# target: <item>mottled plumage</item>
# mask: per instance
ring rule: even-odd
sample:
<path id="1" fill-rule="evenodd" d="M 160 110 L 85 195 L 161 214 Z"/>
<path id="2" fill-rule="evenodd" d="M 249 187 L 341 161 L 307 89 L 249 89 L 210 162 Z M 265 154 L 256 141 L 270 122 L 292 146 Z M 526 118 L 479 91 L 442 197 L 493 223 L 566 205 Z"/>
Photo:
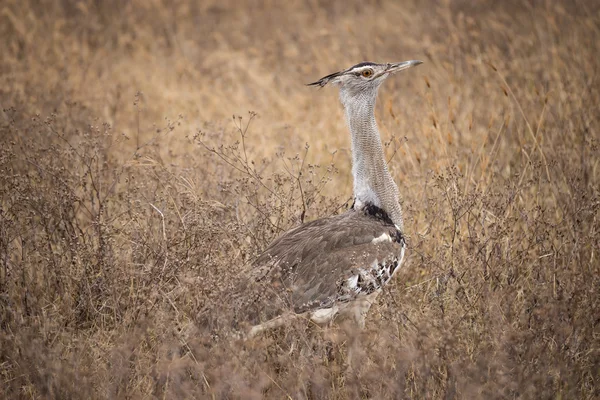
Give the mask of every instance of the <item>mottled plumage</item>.
<path id="1" fill-rule="evenodd" d="M 254 285 L 254 292 L 258 294 L 256 303 L 247 302 L 242 313 L 250 317 L 252 325 L 260 324 L 286 312 L 301 313 L 332 308 L 378 291 L 393 276 L 402 260 L 405 242 L 401 234 L 383 211 L 374 206 L 360 210 L 350 210 L 343 214 L 306 223 L 285 233 L 271 244 L 257 260 L 249 280 Z"/>

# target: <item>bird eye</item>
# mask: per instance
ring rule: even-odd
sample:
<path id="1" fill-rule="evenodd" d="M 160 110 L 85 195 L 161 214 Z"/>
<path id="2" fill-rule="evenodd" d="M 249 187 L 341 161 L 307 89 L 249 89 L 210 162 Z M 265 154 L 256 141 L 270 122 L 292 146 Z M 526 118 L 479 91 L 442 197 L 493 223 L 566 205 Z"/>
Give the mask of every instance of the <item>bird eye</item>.
<path id="1" fill-rule="evenodd" d="M 361 75 L 364 77 L 368 78 L 368 77 L 372 76 L 373 72 L 372 70 L 368 69 L 363 71 L 362 71 Z"/>

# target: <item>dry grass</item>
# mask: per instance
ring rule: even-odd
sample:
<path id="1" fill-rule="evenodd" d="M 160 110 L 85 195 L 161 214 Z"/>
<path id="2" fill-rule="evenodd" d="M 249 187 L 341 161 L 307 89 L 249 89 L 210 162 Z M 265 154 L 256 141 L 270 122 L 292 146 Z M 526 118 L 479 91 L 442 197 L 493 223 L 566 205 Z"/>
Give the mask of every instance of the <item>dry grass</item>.
<path id="1" fill-rule="evenodd" d="M 271 1 L 95 1 L 5 0 L 0 7 L 0 298 L 0 396 L 7 398 L 470 398 L 598 398 L 600 394 L 600 134 L 600 7 L 588 1 L 506 1 L 487 4 L 482 1 L 330 2 L 308 1 L 294 5 Z M 275 236 L 295 224 L 343 210 L 351 196 L 349 139 L 335 89 L 315 91 L 302 85 L 364 59 L 387 62 L 421 58 L 426 63 L 387 82 L 379 95 L 378 114 L 393 173 L 403 195 L 411 246 L 404 268 L 373 309 L 362 337 L 362 366 L 351 373 L 344 371 L 345 345 L 334 330 L 313 333 L 300 324 L 248 344 L 227 337 L 227 290 L 235 285 L 240 273 Z"/>

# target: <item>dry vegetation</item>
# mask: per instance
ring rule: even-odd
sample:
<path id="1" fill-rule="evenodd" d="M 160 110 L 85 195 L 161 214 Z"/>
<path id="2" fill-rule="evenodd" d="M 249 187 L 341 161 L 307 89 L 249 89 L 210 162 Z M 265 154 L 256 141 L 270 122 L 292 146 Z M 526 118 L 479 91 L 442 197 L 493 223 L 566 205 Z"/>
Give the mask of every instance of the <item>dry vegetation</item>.
<path id="1" fill-rule="evenodd" d="M 324 399 L 369 398 L 597 398 L 600 394 L 600 149 L 600 7 L 593 1 L 407 1 L 403 4 L 380 1 L 282 3 L 273 1 L 144 1 L 4 0 L 0 6 L 0 395 L 5 398 L 301 398 Z M 381 88 L 378 113 L 391 168 L 403 194 L 410 248 L 404 267 L 371 312 L 360 350 L 363 363 L 353 371 L 344 371 L 346 349 L 335 328 L 321 333 L 300 324 L 245 344 L 227 336 L 228 290 L 234 287 L 242 271 L 275 236 L 298 223 L 344 210 L 351 196 L 349 139 L 335 89 L 312 90 L 303 84 L 365 59 L 382 62 L 421 59 L 425 64 L 394 77 Z"/>

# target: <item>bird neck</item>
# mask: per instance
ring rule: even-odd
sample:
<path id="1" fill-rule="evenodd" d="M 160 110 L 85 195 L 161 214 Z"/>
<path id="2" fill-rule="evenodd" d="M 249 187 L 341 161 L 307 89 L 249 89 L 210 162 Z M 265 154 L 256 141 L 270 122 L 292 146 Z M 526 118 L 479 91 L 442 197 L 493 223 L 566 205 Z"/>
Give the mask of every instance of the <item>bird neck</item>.
<path id="1" fill-rule="evenodd" d="M 354 191 L 355 207 L 360 209 L 370 204 L 383 209 L 401 232 L 403 232 L 403 221 L 402 212 L 399 202 L 399 191 L 388 169 L 378 128 L 375 119 L 374 113 L 377 91 L 373 93 L 361 93 L 356 95 L 342 92 L 341 99 L 345 109 L 347 121 L 351 135 L 352 143 L 352 169 L 354 181 Z"/>

